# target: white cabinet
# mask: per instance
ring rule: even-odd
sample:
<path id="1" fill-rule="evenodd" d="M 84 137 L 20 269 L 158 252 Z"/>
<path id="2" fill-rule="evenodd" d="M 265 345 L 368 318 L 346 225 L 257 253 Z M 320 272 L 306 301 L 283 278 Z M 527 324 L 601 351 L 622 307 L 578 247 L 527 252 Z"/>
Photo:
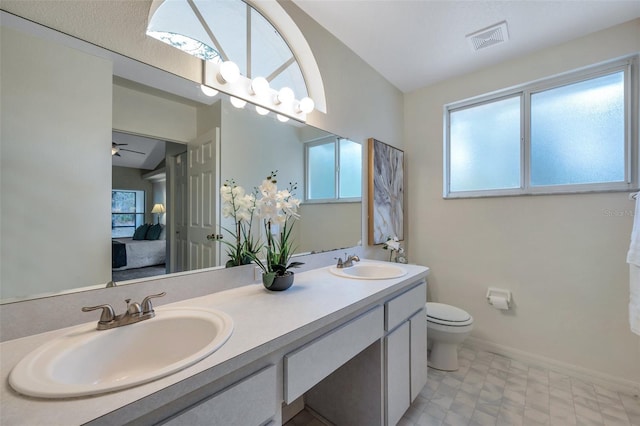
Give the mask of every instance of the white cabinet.
<path id="1" fill-rule="evenodd" d="M 386 425 L 396 425 L 426 383 L 427 371 L 427 340 L 426 317 L 426 283 L 423 282 L 404 293 L 388 301 L 385 305 L 385 328 L 389 331 L 385 338 L 385 381 Z"/>
<path id="2" fill-rule="evenodd" d="M 390 333 L 385 338 L 386 370 L 386 400 L 387 414 L 386 425 L 396 425 L 410 405 L 410 371 L 409 367 L 410 359 L 410 323 L 406 321 Z"/>
<path id="3" fill-rule="evenodd" d="M 246 426 L 259 426 L 269 422 L 276 414 L 278 401 L 276 401 L 276 366 L 269 366 L 181 412 L 163 424 L 173 426 L 196 426 L 200 425 L 217 426 L 241 425 Z"/>
<path id="4" fill-rule="evenodd" d="M 414 401 L 427 382 L 427 338 L 426 315 L 426 309 L 424 306 L 420 311 L 411 317 L 409 321 L 410 325 L 410 362 L 411 394 L 411 401 Z"/>

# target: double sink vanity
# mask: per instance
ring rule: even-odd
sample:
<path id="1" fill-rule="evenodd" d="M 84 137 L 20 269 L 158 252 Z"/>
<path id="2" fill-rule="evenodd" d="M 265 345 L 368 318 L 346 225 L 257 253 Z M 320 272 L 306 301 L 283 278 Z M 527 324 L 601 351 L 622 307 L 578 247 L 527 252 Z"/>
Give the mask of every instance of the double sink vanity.
<path id="1" fill-rule="evenodd" d="M 215 425 L 278 425 L 282 423 L 282 404 L 298 403 L 304 395 L 304 403 L 335 424 L 364 425 L 395 425 L 427 381 L 427 352 L 425 307 L 427 267 L 412 265 L 401 265 L 363 260 L 347 268 L 323 267 L 296 274 L 294 286 L 283 292 L 269 292 L 260 284 L 249 284 L 203 296 L 155 307 L 155 317 L 129 325 L 96 331 L 97 311 L 93 322 L 4 342 L 0 346 L 2 380 L 2 423 L 9 425 L 81 424 L 102 425 L 124 424 Z"/>

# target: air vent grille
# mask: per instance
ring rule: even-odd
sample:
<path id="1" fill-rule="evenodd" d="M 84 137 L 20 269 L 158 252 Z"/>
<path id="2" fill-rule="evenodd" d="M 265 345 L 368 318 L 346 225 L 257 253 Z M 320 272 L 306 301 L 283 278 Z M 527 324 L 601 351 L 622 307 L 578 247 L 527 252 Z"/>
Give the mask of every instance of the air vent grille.
<path id="1" fill-rule="evenodd" d="M 475 51 L 506 42 L 509 38 L 507 24 L 506 20 L 500 23 L 468 35 L 466 37 L 472 49 Z"/>

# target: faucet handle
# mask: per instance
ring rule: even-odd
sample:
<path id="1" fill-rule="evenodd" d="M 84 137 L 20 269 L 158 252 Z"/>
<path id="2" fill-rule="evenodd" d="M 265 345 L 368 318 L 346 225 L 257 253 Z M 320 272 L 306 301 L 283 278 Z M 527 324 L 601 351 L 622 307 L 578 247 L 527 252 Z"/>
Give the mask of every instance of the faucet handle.
<path id="1" fill-rule="evenodd" d="M 102 309 L 102 313 L 100 318 L 99 323 L 107 323 L 113 321 L 115 318 L 115 313 L 112 307 L 107 304 L 103 304 L 105 305 L 101 305 L 90 307 L 83 307 L 82 310 L 84 312 L 88 312 L 93 311 L 98 309 Z"/>
<path id="2" fill-rule="evenodd" d="M 153 306 L 150 299 L 162 297 L 166 295 L 166 291 L 161 293 L 153 295 L 150 295 L 144 298 L 141 304 L 142 309 L 142 313 L 145 314 L 152 312 L 153 312 Z"/>

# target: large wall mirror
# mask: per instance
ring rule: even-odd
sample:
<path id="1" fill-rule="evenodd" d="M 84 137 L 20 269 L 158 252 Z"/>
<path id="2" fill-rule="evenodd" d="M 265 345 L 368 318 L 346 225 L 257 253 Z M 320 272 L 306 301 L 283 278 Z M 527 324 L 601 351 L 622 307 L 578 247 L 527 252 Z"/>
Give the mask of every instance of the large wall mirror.
<path id="1" fill-rule="evenodd" d="M 232 179 L 249 190 L 275 169 L 281 182 L 298 182 L 298 198 L 304 199 L 308 178 L 306 146 L 339 145 L 342 138 L 292 120 L 283 124 L 272 115 L 260 116 L 250 104 L 241 110 L 233 107 L 225 95 L 207 99 L 193 82 L 71 38 L 2 12 L 0 99 L 2 103 L 0 207 L 2 230 L 0 265 L 1 301 L 5 302 L 89 288 L 100 288 L 114 281 L 134 284 L 139 277 L 221 266 L 225 263 L 224 246 L 205 237 L 230 224 L 221 214 L 218 189 L 225 180 Z M 296 230 L 298 253 L 308 253 L 358 245 L 361 241 L 361 202 L 357 197 L 342 201 L 336 197 L 303 202 Z M 147 242 L 156 244 L 156 253 L 140 251 L 135 246 L 124 248 L 140 257 L 119 265 L 114 240 L 128 239 L 144 222 L 160 228 L 161 234 Z M 337 174 L 338 153 L 329 171 L 328 176 Z"/>

